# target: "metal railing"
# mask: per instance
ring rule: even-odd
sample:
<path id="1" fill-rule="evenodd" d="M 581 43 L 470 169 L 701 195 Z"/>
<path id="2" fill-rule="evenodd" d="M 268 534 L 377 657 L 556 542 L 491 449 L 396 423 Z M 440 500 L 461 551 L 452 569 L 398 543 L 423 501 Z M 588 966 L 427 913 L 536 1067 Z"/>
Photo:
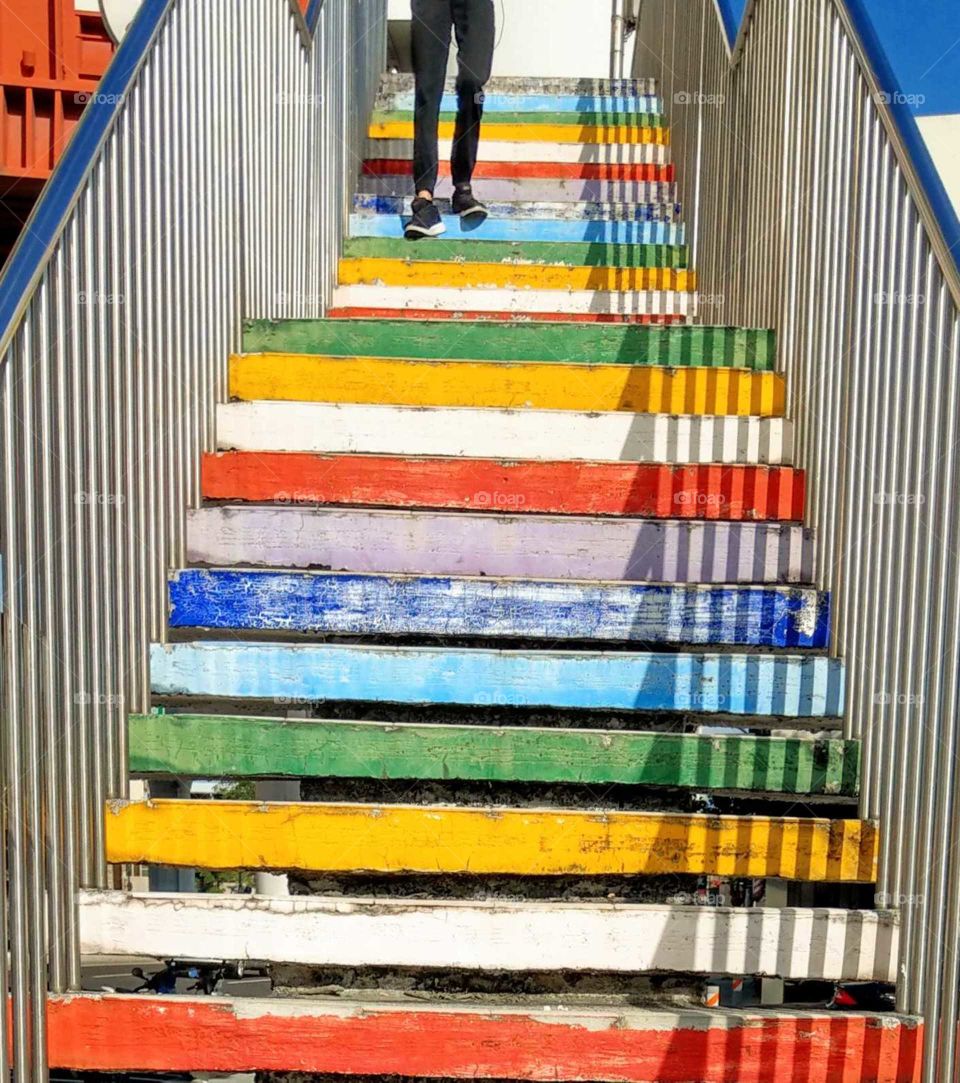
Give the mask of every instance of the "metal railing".
<path id="1" fill-rule="evenodd" d="M 214 446 L 214 410 L 226 393 L 227 358 L 239 342 L 242 318 L 322 315 L 333 278 L 368 113 L 385 57 L 385 0 L 313 0 L 304 16 L 296 0 L 145 0 L 6 268 L 0 287 L 0 416 L 3 512 L 0 533 L 4 585 L 2 770 L 6 847 L 0 854 L 0 942 L 9 935 L 10 957 L 0 951 L 0 988 L 12 989 L 12 1017 L 0 1012 L 0 1076 L 12 1067 L 18 1080 L 45 1075 L 45 992 L 80 988 L 80 962 L 75 902 L 78 888 L 108 884 L 103 841 L 104 801 L 127 793 L 126 715 L 149 706 L 148 643 L 166 635 L 166 571 L 183 560 L 185 512 L 198 503 L 200 455 Z"/>
<path id="2" fill-rule="evenodd" d="M 956 719 L 960 703 L 960 547 L 954 544 L 960 516 L 960 277 L 950 246 L 953 239 L 921 177 L 923 163 L 908 144 L 853 6 L 833 0 L 758 0 L 732 57 L 712 0 L 643 0 L 636 58 L 637 71 L 658 75 L 670 115 L 673 146 L 700 285 L 702 320 L 775 327 L 797 433 L 797 463 L 809 472 L 808 520 L 817 531 L 818 579 L 835 598 L 833 651 L 848 665 L 846 736 L 863 740 L 862 813 L 882 823 L 878 905 L 900 908 L 903 927 L 899 1008 L 926 1016 L 925 1070 L 928 1081 L 955 1080 L 960 938 L 960 784 Z"/>

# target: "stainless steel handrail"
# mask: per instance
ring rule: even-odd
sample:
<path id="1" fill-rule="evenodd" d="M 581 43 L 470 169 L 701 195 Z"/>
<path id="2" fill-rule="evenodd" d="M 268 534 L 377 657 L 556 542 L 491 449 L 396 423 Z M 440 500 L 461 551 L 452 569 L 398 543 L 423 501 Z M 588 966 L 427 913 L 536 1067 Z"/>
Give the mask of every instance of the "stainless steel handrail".
<path id="1" fill-rule="evenodd" d="M 165 636 L 167 570 L 183 562 L 185 513 L 199 502 L 200 453 L 214 448 L 214 409 L 226 396 L 227 357 L 240 343 L 241 319 L 322 315 L 332 286 L 368 114 L 385 58 L 385 0 L 313 0 L 305 17 L 294 0 L 146 0 L 0 279 L 0 436 L 3 488 L 3 731 L 0 740 L 7 843 L 0 872 L 0 921 L 10 938 L 10 961 L 0 952 L 0 982 L 12 992 L 11 1032 L 0 1012 L 0 1074 L 12 1068 L 17 1079 L 45 1077 L 45 994 L 80 987 L 77 889 L 107 883 L 104 843 L 105 801 L 127 793 L 125 716 L 149 706 L 148 643 Z"/>
<path id="2" fill-rule="evenodd" d="M 939 202 L 939 181 L 925 174 L 925 151 L 911 144 L 911 128 L 890 101 L 887 79 L 851 4 L 828 0 L 756 0 L 733 60 L 712 0 L 680 6 L 664 0 L 643 0 L 636 68 L 658 76 L 671 118 L 672 139 L 707 321 L 775 326 L 797 434 L 797 461 L 808 473 L 807 519 L 817 532 L 818 582 L 834 596 L 833 652 L 844 658 L 849 676 L 845 735 L 862 740 L 863 756 L 862 814 L 881 822 L 881 852 L 876 905 L 899 909 L 902 925 L 899 1006 L 926 1019 L 925 1079 L 952 1080 L 955 1073 L 960 967 L 960 786 L 956 716 L 960 705 L 960 557 L 953 542 L 960 509 L 960 310 L 953 213 Z"/>

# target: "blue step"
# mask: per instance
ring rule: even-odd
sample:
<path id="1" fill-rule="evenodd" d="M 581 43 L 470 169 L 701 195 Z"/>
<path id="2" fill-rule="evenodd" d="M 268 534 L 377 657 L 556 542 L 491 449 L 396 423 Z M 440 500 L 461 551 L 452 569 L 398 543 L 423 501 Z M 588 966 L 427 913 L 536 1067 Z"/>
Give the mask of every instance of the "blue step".
<path id="1" fill-rule="evenodd" d="M 638 244 L 681 245 L 685 243 L 684 225 L 658 222 L 614 221 L 583 221 L 555 219 L 489 218 L 481 223 L 462 222 L 457 216 L 444 215 L 443 219 L 448 235 L 471 236 L 478 240 L 503 241 L 531 241 L 612 244 Z M 350 237 L 402 237 L 409 217 L 396 214 L 381 214 L 365 211 L 351 213 L 349 227 Z"/>
<path id="2" fill-rule="evenodd" d="M 610 113 L 625 114 L 648 113 L 663 114 L 663 104 L 660 96 L 650 95 L 617 96 L 568 94 L 562 95 L 485 93 L 483 104 L 485 112 L 547 113 L 561 112 L 578 113 Z M 414 93 L 410 91 L 390 96 L 380 108 L 401 111 L 413 111 L 415 107 Z M 458 103 L 456 93 L 444 93 L 441 104 L 441 112 L 457 111 Z"/>
<path id="3" fill-rule="evenodd" d="M 576 221 L 678 222 L 681 216 L 681 205 L 676 202 L 642 202 L 638 203 L 587 201 L 546 202 L 540 201 L 486 200 L 490 218 Z M 409 211 L 410 197 L 378 192 L 359 192 L 354 195 L 353 206 L 355 212 L 402 216 Z M 448 216 L 453 212 L 449 198 L 437 198 L 435 202 L 442 215 Z"/>
<path id="4" fill-rule="evenodd" d="M 285 631 L 330 634 L 479 636 L 785 648 L 825 648 L 829 641 L 829 596 L 811 588 L 637 585 L 463 577 L 427 577 L 366 574 L 215 570 L 189 569 L 170 576 L 170 626 L 242 631 Z"/>
<path id="5" fill-rule="evenodd" d="M 528 706 L 562 709 L 672 711 L 770 717 L 815 718 L 840 716 L 844 708 L 844 671 L 841 662 L 823 656 L 547 651 L 516 651 L 354 645 L 203 642 L 152 646 L 150 682 L 159 696 L 306 703 L 326 701 L 371 701 L 407 704 Z"/>

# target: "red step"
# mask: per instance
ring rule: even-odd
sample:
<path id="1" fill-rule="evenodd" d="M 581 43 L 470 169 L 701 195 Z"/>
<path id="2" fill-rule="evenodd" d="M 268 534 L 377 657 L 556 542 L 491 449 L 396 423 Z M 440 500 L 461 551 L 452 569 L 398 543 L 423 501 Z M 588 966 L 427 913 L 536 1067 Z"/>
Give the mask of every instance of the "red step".
<path id="1" fill-rule="evenodd" d="M 631 516 L 657 518 L 739 521 L 801 521 L 804 512 L 805 484 L 804 472 L 790 467 L 702 465 L 678 466 L 651 464 L 564 461 L 520 462 L 463 458 L 416 458 L 370 455 L 330 455 L 231 451 L 204 455 L 202 467 L 202 488 L 205 499 L 236 502 L 364 505 L 405 508 L 415 507 L 500 512 Z"/>
<path id="2" fill-rule="evenodd" d="M 675 165 L 531 162 L 512 163 L 490 162 L 477 163 L 474 173 L 474 177 L 573 179 L 651 181 L 671 183 L 675 180 Z M 363 162 L 363 172 L 369 175 L 404 174 L 409 173 L 411 168 L 410 161 L 402 159 L 369 159 Z M 440 176 L 450 175 L 450 163 L 440 163 Z"/>

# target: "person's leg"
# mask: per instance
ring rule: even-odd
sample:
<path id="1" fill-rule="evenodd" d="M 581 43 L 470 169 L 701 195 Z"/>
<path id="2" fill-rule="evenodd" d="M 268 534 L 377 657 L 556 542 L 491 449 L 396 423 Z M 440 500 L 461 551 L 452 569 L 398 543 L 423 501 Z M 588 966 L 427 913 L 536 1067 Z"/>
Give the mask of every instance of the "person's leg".
<path id="1" fill-rule="evenodd" d="M 483 109 L 483 89 L 490 77 L 495 41 L 495 17 L 494 0 L 452 0 L 453 17 L 458 49 L 458 72 L 457 81 L 458 111 L 451 163 L 454 186 L 470 186 L 477 158 Z"/>
<path id="2" fill-rule="evenodd" d="M 416 194 L 428 193 L 432 196 L 438 176 L 438 124 L 449 53 L 452 25 L 451 0 L 412 0 L 412 50 L 415 84 L 414 154 L 413 167 Z"/>

